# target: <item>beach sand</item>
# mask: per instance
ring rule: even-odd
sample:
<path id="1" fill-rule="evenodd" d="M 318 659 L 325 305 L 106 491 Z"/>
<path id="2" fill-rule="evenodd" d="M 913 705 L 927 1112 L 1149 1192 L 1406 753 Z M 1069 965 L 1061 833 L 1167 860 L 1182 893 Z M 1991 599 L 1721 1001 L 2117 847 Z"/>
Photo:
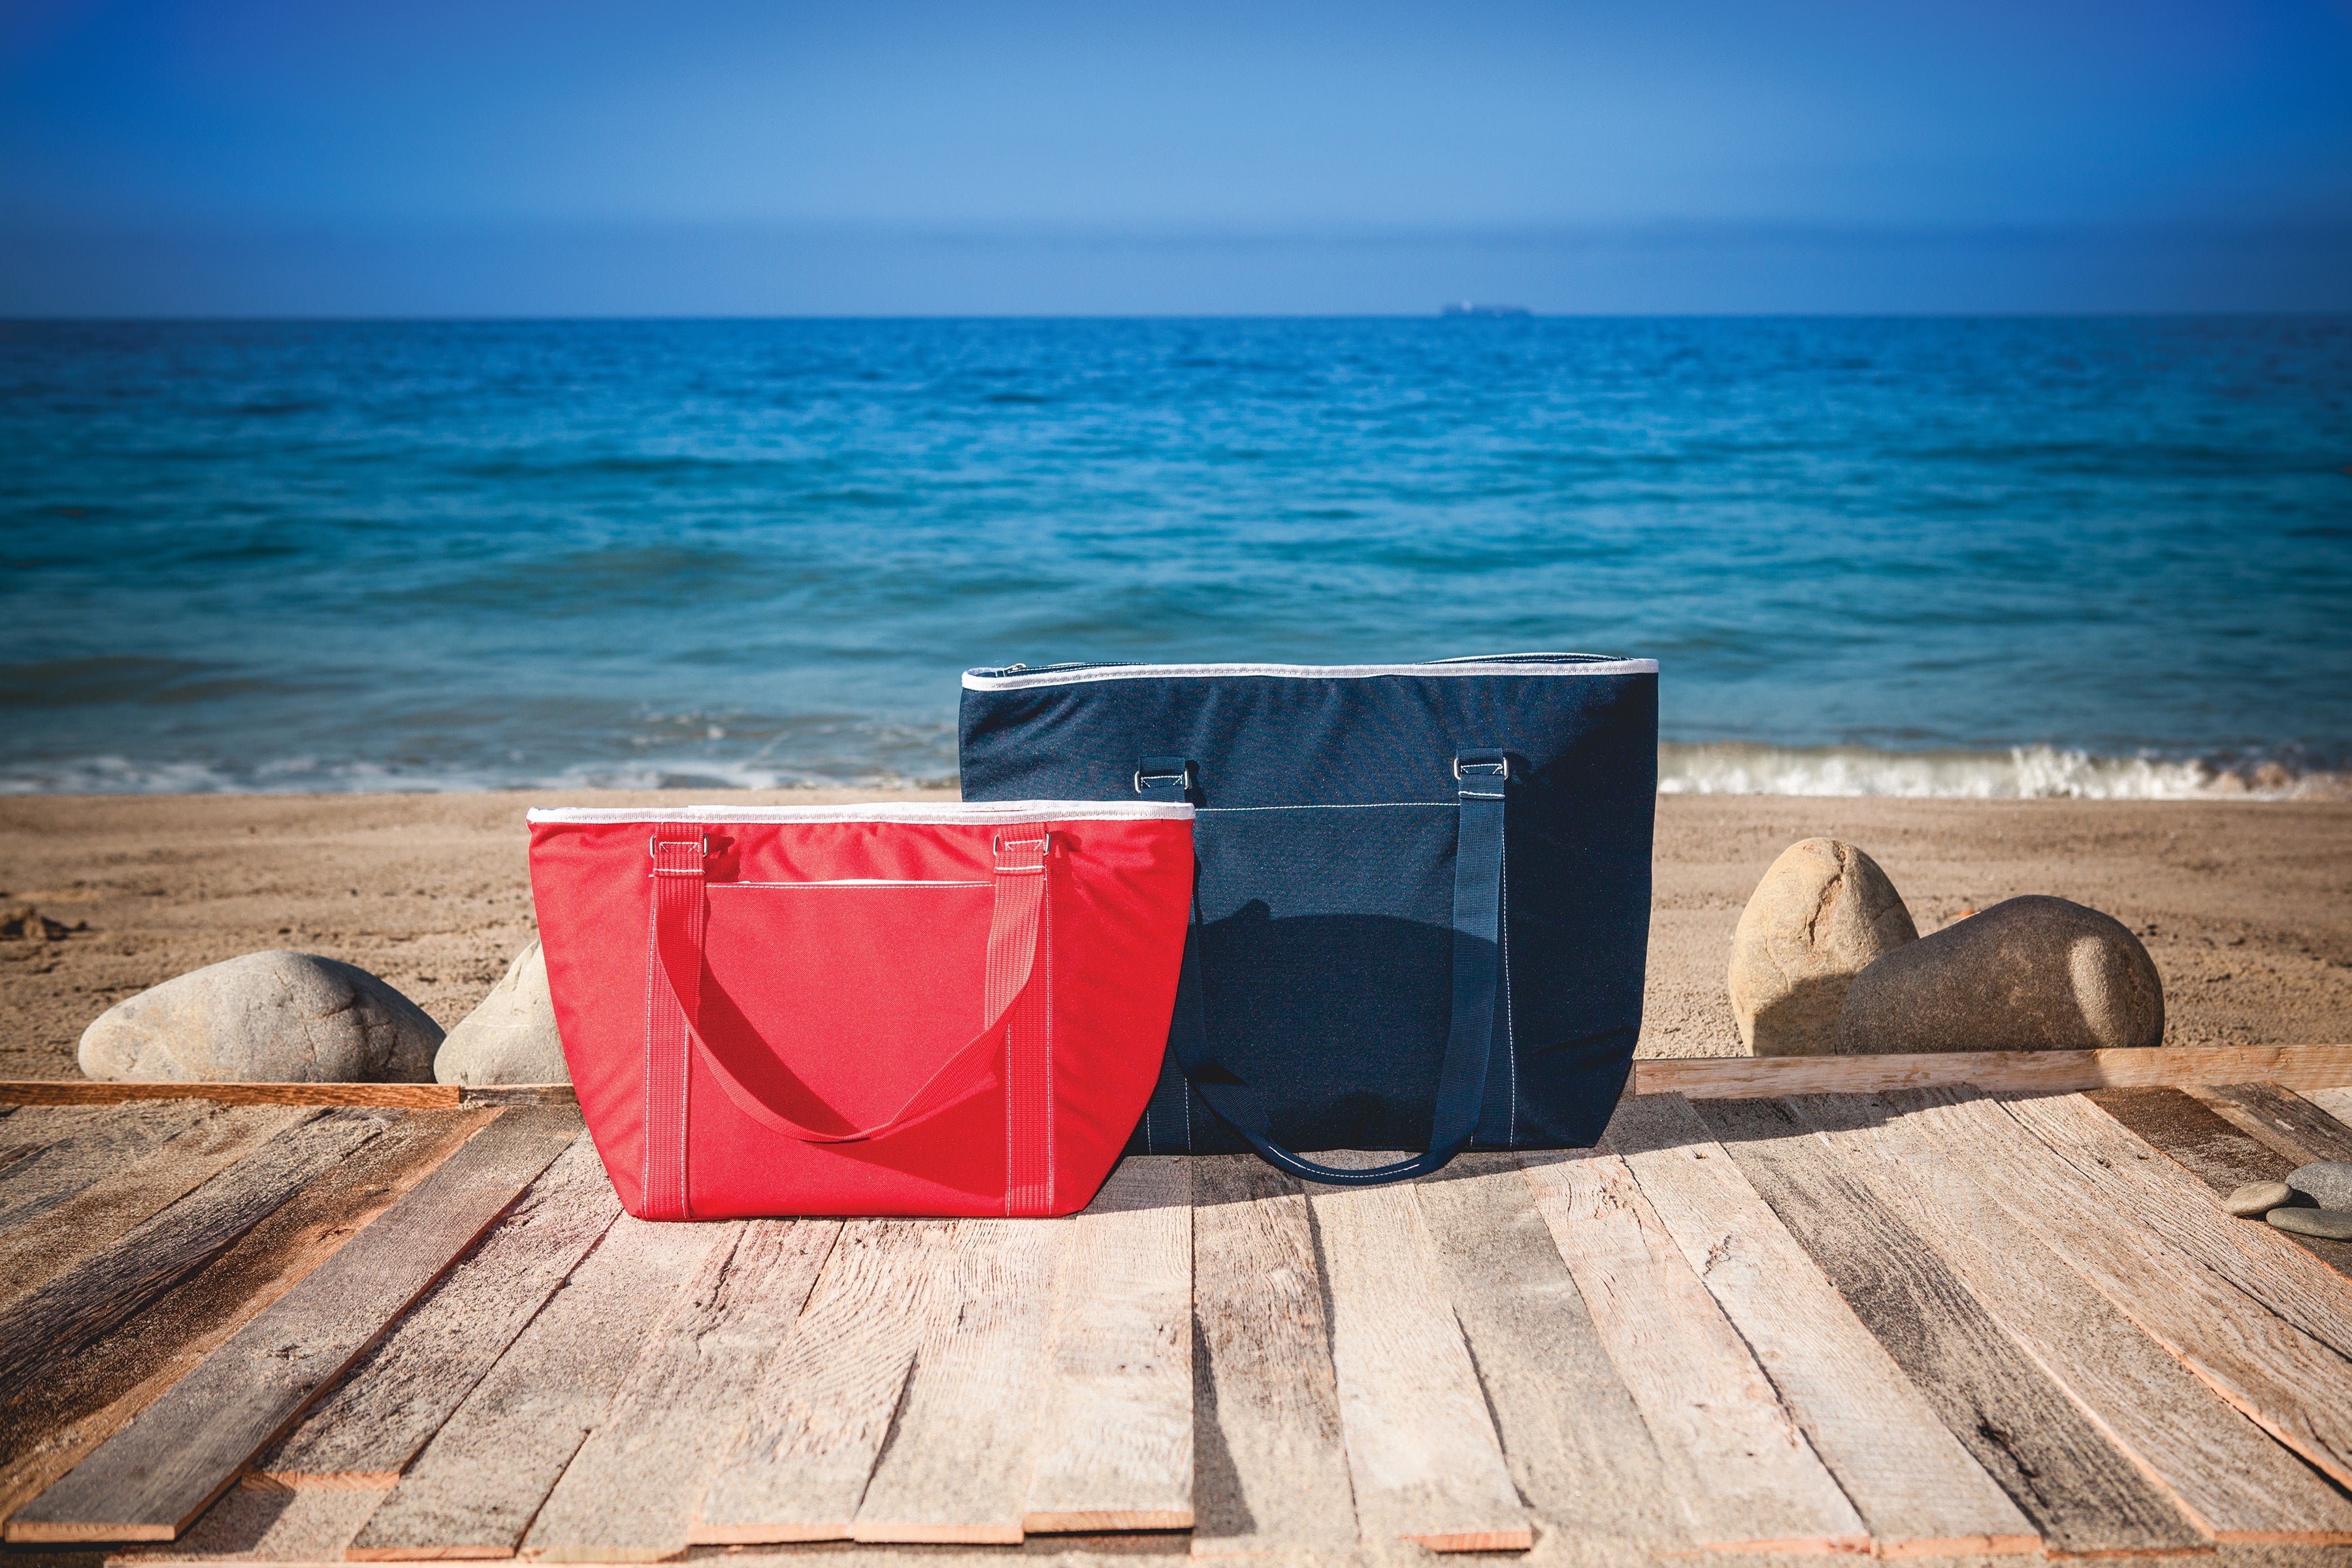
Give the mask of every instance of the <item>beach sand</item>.
<path id="1" fill-rule="evenodd" d="M 112 1002 L 199 965 L 263 948 L 293 948 L 343 959 L 382 975 L 448 1026 L 470 1010 L 532 931 L 522 816 L 526 805 L 632 805 L 659 800 L 805 805 L 877 798 L 871 791 L 754 793 L 16 797 L 0 800 L 0 908 L 33 904 L 49 920 L 87 927 L 61 940 L 0 941 L 0 1078 L 72 1077 L 80 1029 Z M 1643 1056 L 1738 1055 L 1724 981 L 1732 931 L 1748 895 L 1776 853 L 1798 837 L 1831 834 L 1862 846 L 1889 871 L 1925 934 L 1968 910 L 2022 893 L 2054 893 L 2110 911 L 2142 934 L 2166 982 L 2168 1045 L 2352 1041 L 2352 805 L 2337 803 L 2147 803 L 1671 796 L 1661 798 Z"/>

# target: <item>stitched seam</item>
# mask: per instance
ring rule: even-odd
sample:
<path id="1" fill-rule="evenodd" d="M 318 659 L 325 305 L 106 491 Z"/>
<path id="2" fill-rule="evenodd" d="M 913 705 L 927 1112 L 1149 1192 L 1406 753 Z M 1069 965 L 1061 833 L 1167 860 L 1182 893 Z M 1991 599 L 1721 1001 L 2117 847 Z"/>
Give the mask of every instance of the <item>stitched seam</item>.
<path id="1" fill-rule="evenodd" d="M 992 886 L 987 881 L 893 881 L 868 879 L 845 879 L 841 880 L 796 882 L 744 880 L 709 884 L 713 890 L 732 888 L 763 889 L 868 890 L 978 889 Z"/>
<path id="2" fill-rule="evenodd" d="M 693 1131 L 688 1122 L 687 1088 L 694 1079 L 694 1040 L 687 1030 L 685 1005 L 677 1010 L 677 1218 L 689 1221 L 694 1215 L 694 1194 L 687 1191 L 687 1136 Z M 694 933 L 694 1012 L 703 1009 L 703 943 L 709 933 L 703 927 L 703 894 L 700 877 L 696 877 L 694 906 L 687 914 L 687 930 Z M 679 996 L 679 1004 L 685 1004 L 685 996 Z"/>
<path id="3" fill-rule="evenodd" d="M 1042 1008 L 1045 1014 L 1045 1129 L 1046 1161 L 1045 1204 L 1040 1213 L 1051 1214 L 1053 1207 L 1055 1170 L 1053 1021 L 1054 1001 L 1050 882 L 1040 887 L 1040 939 L 1045 947 L 1046 962 L 1045 987 Z"/>
<path id="4" fill-rule="evenodd" d="M 1004 1151 L 1006 1183 L 1004 1197 L 1004 1211 L 1008 1217 L 1013 1215 L 1014 1185 L 1018 1178 L 1014 1129 L 1014 1099 L 1018 1088 L 1016 1036 L 1020 996 L 1017 990 L 1006 1004 L 1002 1047 L 1004 1066 Z M 1000 888 L 998 898 L 1005 896 Z"/>
<path id="5" fill-rule="evenodd" d="M 1392 801 L 1370 803 L 1318 803 L 1238 807 L 1197 807 L 1197 815 L 1249 812 L 1313 810 L 1381 809 L 1401 807 L 1452 807 L 1454 802 Z"/>
<path id="6" fill-rule="evenodd" d="M 1517 1087 L 1516 1036 L 1512 1005 L 1508 938 L 1507 820 L 1500 837 L 1498 916 L 1501 978 L 1505 1013 L 1507 1058 L 1509 1090 L 1509 1106 L 1507 1122 L 1507 1146 L 1516 1147 Z"/>
<path id="7" fill-rule="evenodd" d="M 659 884 L 649 879 L 646 981 L 642 1093 L 643 1147 L 641 1157 L 641 1205 L 650 1210 L 655 1165 L 655 1138 L 652 1072 L 654 1051 L 656 977 L 658 954 Z"/>

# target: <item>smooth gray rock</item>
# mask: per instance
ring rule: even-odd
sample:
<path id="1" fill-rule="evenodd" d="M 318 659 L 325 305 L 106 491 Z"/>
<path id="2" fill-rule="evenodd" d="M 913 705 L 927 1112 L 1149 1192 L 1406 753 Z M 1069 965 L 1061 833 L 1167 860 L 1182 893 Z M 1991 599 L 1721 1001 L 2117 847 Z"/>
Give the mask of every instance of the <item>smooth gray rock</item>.
<path id="1" fill-rule="evenodd" d="M 2308 1237 L 2336 1240 L 2352 1240 L 2352 1212 L 2309 1207 L 2280 1207 L 2270 1212 L 2266 1217 L 2269 1224 L 2283 1230 Z"/>
<path id="2" fill-rule="evenodd" d="M 2224 1211 L 2236 1217 L 2262 1217 L 2273 1210 L 2293 1205 L 2295 1194 L 2286 1184 L 2280 1182 L 2258 1182 L 2242 1185 L 2231 1192 L 2223 1201 Z"/>
<path id="3" fill-rule="evenodd" d="M 1836 1054 L 2091 1049 L 2158 1046 L 2164 1035 L 2162 982 L 2139 939 L 2111 916 L 2059 898 L 2028 896 L 2010 900 L 1876 959 L 1853 980 L 1836 1026 Z"/>
<path id="4" fill-rule="evenodd" d="M 2289 1173 L 2285 1180 L 2288 1186 L 2323 1209 L 2352 1211 L 2352 1162 L 2319 1162 L 2301 1166 Z"/>
<path id="5" fill-rule="evenodd" d="M 1839 1014 L 1853 978 L 1873 961 L 1918 937 L 1913 919 L 1885 873 L 1861 849 L 1829 837 L 1802 840 L 1781 852 L 1755 889 L 1738 923 L 1727 980 L 1742 1042 L 1753 1056 L 1832 1054 Z"/>
<path id="6" fill-rule="evenodd" d="M 481 1003 L 448 1034 L 434 1061 L 434 1076 L 439 1082 L 469 1086 L 523 1083 L 567 1083 L 570 1079 L 556 1025 L 541 941 L 534 939 L 511 960 L 508 970 Z"/>
<path id="7" fill-rule="evenodd" d="M 420 1008 L 381 979 L 342 962 L 294 951 L 254 952 L 194 971 L 126 999 L 101 1014 L 81 1035 L 78 1060 L 87 1078 L 108 1080 L 231 1082 L 428 1081 L 443 1032 Z"/>

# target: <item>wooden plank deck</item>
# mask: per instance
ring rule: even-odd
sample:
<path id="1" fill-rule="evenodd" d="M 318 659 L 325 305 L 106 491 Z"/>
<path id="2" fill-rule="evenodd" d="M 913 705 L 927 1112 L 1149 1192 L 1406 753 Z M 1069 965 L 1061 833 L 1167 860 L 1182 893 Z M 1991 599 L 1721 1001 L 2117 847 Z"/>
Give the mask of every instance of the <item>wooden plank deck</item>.
<path id="1" fill-rule="evenodd" d="M 0 1124 L 0 1507 L 10 1556 L 68 1542 L 139 1560 L 653 1562 L 727 1551 L 1006 1551 L 1026 1539 L 1101 1552 L 1381 1563 L 1424 1552 L 1497 1552 L 1584 1563 L 1740 1555 L 2207 1557 L 2352 1546 L 2352 1276 L 2332 1250 L 2221 1214 L 2227 1185 L 2352 1149 L 2352 1049 L 2143 1051 L 2130 1064 L 1978 1058 L 1654 1063 L 1595 1151 L 1472 1155 L 1421 1184 L 1365 1191 L 1300 1185 L 1248 1157 L 1129 1161 L 1084 1215 L 1058 1221 L 765 1221 L 656 1226 L 623 1218 L 561 1090 L 303 1100 L 293 1085 L 236 1096 L 23 1092 Z"/>

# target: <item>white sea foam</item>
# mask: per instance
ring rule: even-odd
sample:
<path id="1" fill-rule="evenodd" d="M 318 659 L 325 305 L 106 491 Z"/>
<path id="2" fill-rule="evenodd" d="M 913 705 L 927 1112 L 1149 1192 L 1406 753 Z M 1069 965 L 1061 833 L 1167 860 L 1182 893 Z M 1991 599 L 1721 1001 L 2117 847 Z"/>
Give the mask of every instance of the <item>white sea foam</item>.
<path id="1" fill-rule="evenodd" d="M 2222 753 L 2193 758 L 2122 757 L 2048 746 L 2016 747 L 2005 752 L 1893 752 L 1857 747 L 1784 747 L 1742 742 L 1665 743 L 1659 750 L 1659 790 L 1668 795 L 1744 795 L 1976 799 L 2063 798 L 2095 800 L 2352 800 L 2352 771 L 2311 766 L 2298 758 Z M 863 788 L 878 790 L 954 787 L 952 772 L 911 773 L 856 765 L 837 758 L 796 768 L 760 755 L 740 759 L 656 752 L 626 758 L 537 769 L 518 762 L 400 769 L 364 760 L 332 763 L 300 755 L 230 767 L 213 761 L 141 761 L 111 754 L 0 765 L 0 794 L 428 793 L 493 790 Z"/>
<path id="2" fill-rule="evenodd" d="M 2352 799 L 2352 773 L 2305 766 L 2292 759 L 2230 754 L 2183 758 L 2104 755 L 2043 745 L 2013 747 L 2005 752 L 1893 752 L 1854 747 L 1793 748 L 1746 743 L 1666 743 L 1660 747 L 1660 793 L 1667 794 L 1910 797 L 1915 798 L 2060 798 L 2108 800 Z"/>

